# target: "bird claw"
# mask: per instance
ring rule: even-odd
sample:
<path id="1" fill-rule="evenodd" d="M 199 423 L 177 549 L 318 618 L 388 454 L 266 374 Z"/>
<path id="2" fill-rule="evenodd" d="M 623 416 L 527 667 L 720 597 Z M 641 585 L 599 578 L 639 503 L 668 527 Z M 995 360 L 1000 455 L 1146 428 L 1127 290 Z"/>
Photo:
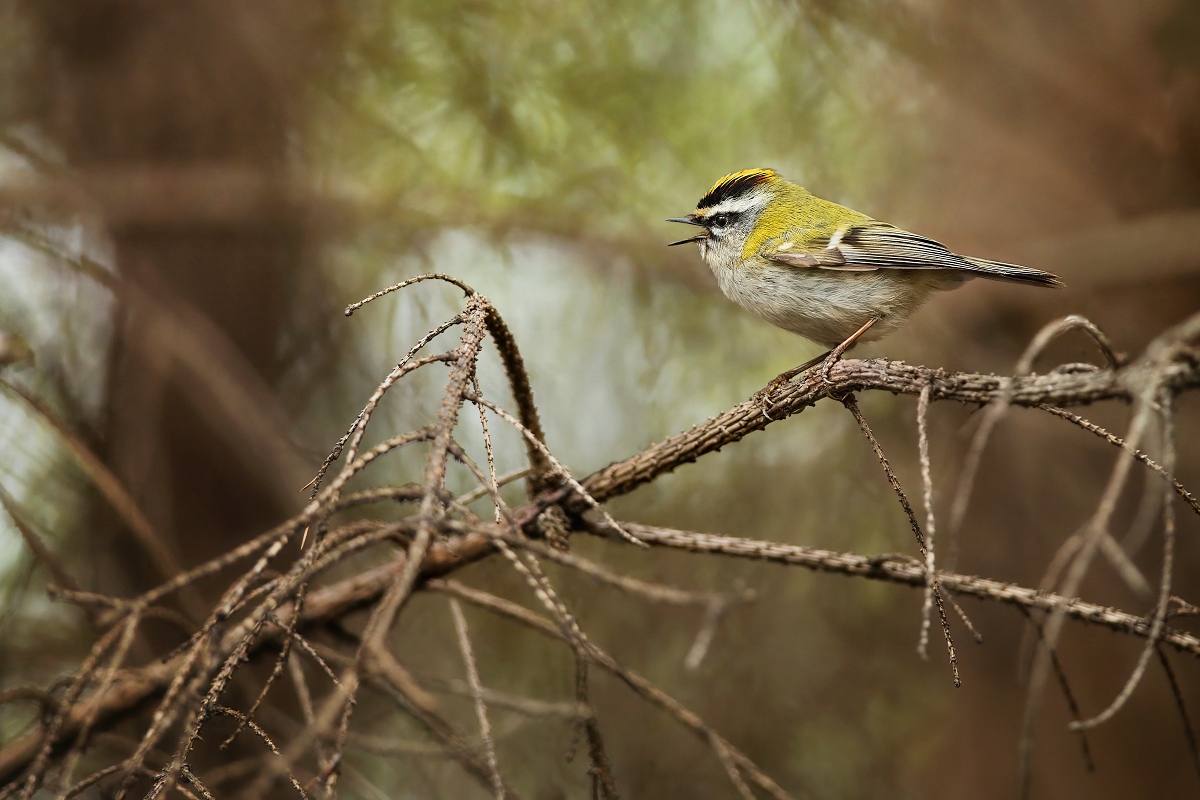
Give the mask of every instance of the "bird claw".
<path id="1" fill-rule="evenodd" d="M 830 375 L 831 370 L 840 358 L 832 355 L 824 360 L 820 375 L 823 383 L 830 387 L 836 384 L 831 378 Z"/>
<path id="2" fill-rule="evenodd" d="M 788 383 L 790 377 L 779 376 L 774 379 L 765 387 L 754 394 L 751 399 L 759 403 L 763 416 L 770 421 L 774 421 L 774 418 L 770 416 L 769 411 L 772 401 L 772 395 L 778 390 Z"/>
<path id="3" fill-rule="evenodd" d="M 768 412 L 771 402 L 771 394 L 774 388 L 769 386 L 752 395 L 751 400 L 757 403 L 760 407 L 761 412 L 768 421 L 774 421 Z"/>
<path id="4" fill-rule="evenodd" d="M 820 378 L 828 386 L 834 386 L 835 382 L 830 378 L 830 371 L 840 358 L 848 345 L 854 343 L 850 341 L 829 352 L 777 376 L 765 387 L 754 394 L 751 399 L 758 402 L 766 419 L 774 421 L 768 412 L 772 403 L 771 396 L 777 391 L 787 385 L 800 376 L 808 373 L 813 369 L 820 365 Z M 863 330 L 870 326 L 866 325 Z"/>

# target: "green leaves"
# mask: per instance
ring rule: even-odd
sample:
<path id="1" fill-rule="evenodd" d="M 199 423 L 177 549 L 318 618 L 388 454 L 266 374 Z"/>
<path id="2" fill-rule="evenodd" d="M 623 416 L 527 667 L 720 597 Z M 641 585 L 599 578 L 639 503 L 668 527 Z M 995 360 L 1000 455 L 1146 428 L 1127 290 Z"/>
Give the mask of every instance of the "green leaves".
<path id="1" fill-rule="evenodd" d="M 314 156 L 336 185 L 351 187 L 356 198 L 419 229 L 476 225 L 506 232 L 515 230 L 601 237 L 617 248 L 647 234 L 665 213 L 687 207 L 718 174 L 768 164 L 807 181 L 873 162 L 863 158 L 862 118 L 847 113 L 869 70 L 884 55 L 862 44 L 863 36 L 837 28 L 818 29 L 792 8 L 771 3 L 679 2 L 472 3 L 442 4 L 374 0 L 347 31 L 345 68 L 329 79 L 327 99 L 340 111 L 314 116 Z"/>

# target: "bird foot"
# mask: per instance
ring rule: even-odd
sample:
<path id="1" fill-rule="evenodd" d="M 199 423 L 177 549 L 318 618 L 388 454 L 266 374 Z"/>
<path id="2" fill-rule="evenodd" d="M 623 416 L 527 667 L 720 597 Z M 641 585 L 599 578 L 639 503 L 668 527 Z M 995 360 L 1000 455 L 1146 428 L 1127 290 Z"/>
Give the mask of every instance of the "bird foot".
<path id="1" fill-rule="evenodd" d="M 764 417 L 769 420 L 773 421 L 773 418 L 769 415 L 769 410 L 772 404 L 772 395 L 790 382 L 794 375 L 791 371 L 780 374 L 775 378 L 765 387 L 756 392 L 751 396 L 751 400 L 758 403 L 760 406 Z"/>
<path id="2" fill-rule="evenodd" d="M 831 370 L 836 363 L 841 360 L 842 353 L 830 352 L 822 363 L 820 374 L 822 381 L 828 386 L 833 386 L 834 382 L 830 376 Z"/>

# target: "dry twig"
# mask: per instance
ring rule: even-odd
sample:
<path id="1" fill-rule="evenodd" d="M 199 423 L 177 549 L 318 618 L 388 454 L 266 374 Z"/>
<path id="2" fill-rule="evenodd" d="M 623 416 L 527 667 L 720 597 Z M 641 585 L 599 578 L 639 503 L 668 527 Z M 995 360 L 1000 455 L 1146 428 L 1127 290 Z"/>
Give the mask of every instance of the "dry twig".
<path id="1" fill-rule="evenodd" d="M 218 797 L 225 781 L 249 779 L 246 797 L 265 796 L 284 777 L 298 796 L 334 792 L 347 746 L 386 752 L 355 730 L 354 711 L 365 688 L 384 694 L 431 736 L 430 755 L 449 758 L 496 796 L 516 797 L 500 773 L 488 707 L 575 720 L 586 737 L 594 795 L 618 797 L 614 770 L 589 694 L 591 669 L 608 671 L 707 744 L 739 796 L 790 796 L 745 754 L 655 685 L 599 648 L 542 569 L 544 559 L 563 566 L 562 581 L 586 578 L 656 603 L 702 605 L 707 614 L 684 665 L 694 669 L 711 645 L 722 610 L 751 594 L 685 590 L 633 578 L 542 540 L 545 519 L 608 536 L 615 546 L 666 547 L 903 584 L 923 590 L 922 651 L 932 606 L 938 610 L 957 684 L 957 664 L 943 601 L 949 601 L 977 637 L 952 595 L 965 595 L 1046 615 L 1029 694 L 1022 768 L 1027 776 L 1033 722 L 1049 672 L 1056 674 L 1076 718 L 1080 716 L 1055 652 L 1064 621 L 1100 626 L 1145 640 L 1139 665 L 1107 710 L 1078 727 L 1092 727 L 1112 717 L 1139 683 L 1151 656 L 1169 649 L 1200 657 L 1200 639 L 1170 624 L 1185 603 L 1171 596 L 1176 494 L 1200 513 L 1196 499 L 1173 476 L 1174 443 L 1169 410 L 1176 394 L 1200 387 L 1200 367 L 1184 347 L 1200 330 L 1200 316 L 1164 336 L 1142 359 L 1121 366 L 1104 336 L 1087 321 L 1071 317 L 1045 329 L 1025 353 L 1013 378 L 956 373 L 876 359 L 839 361 L 826 382 L 816 372 L 774 393 L 768 418 L 754 399 L 578 481 L 546 444 L 530 382 L 514 338 L 495 307 L 476 291 L 449 276 L 424 274 L 349 306 L 347 315 L 376 297 L 427 281 L 447 282 L 466 293 L 462 309 L 421 338 L 383 379 L 317 472 L 304 511 L 244 545 L 182 573 L 158 557 L 167 575 L 158 587 L 130 599 L 80 592 L 46 552 L 38 557 L 66 585 L 56 596 L 84 607 L 105 630 L 56 701 L 44 693 L 5 693 L 0 701 L 44 697 L 45 722 L 0 748 L 0 798 L 60 786 L 64 797 L 107 785 L 120 797 L 141 783 L 146 796 Z M 634 524 L 614 519 L 602 504 L 830 397 L 839 400 L 852 412 L 904 510 L 922 557 L 870 556 Z M 948 525 L 956 529 L 987 437 L 1008 406 L 1036 408 L 1062 418 L 1120 448 L 1120 456 L 1089 525 L 1062 555 L 1063 575 L 1056 593 L 938 569 L 934 548 L 934 484 L 929 457 L 929 404 L 949 400 L 987 408 Z M 1128 557 L 1107 531 L 1117 497 L 1138 462 L 1163 479 L 1164 556 L 1154 612 L 1148 619 L 1074 597 L 1094 552 L 1104 552 L 1136 584 Z M 576 691 L 573 703 L 539 701 L 484 687 L 457 599 L 465 600 L 566 643 L 575 657 Z M 428 588 L 448 593 L 468 681 L 441 688 L 471 696 L 480 730 L 477 744 L 458 731 L 430 691 L 407 670 L 395 624 L 413 593 Z M 875 390 L 915 395 L 925 519 L 923 528 L 852 393 Z M 162 600 L 228 571 L 227 588 L 187 630 L 187 640 L 156 662 L 126 667 L 131 643 L 146 619 L 163 616 Z M 447 366 L 450 375 L 434 420 L 416 431 L 393 433 L 368 446 L 368 429 L 391 388 L 421 368 Z M 549 616 L 443 578 L 469 563 L 498 552 Z M 139 738 L 114 762 L 71 786 L 72 773 L 90 736 L 129 717 L 147 703 L 153 708 Z M 1027 375 L 1035 357 L 1052 337 L 1077 328 L 1092 336 L 1110 361 L 1107 367 Z M 214 716 L 232 717 L 264 754 L 200 774 L 194 754 Z M 381 461 L 423 447 L 424 470 L 419 483 L 351 491 L 349 484 Z M 1135 403 L 1130 432 L 1119 438 L 1067 408 L 1105 400 Z M 481 396 L 476 366 L 490 340 L 503 366 L 517 411 Z M 528 465 L 499 478 L 488 415 L 521 436 Z M 476 406 L 485 458 L 478 465 L 456 436 L 465 402 Z M 285 672 L 295 692 L 303 724 L 272 711 L 263 698 Z M 395 521 L 334 522 L 340 512 L 390 502 L 404 513 Z M 1161 465 L 1137 449 L 1153 414 L 1161 415 L 1166 445 Z M 247 689 L 246 661 L 273 656 L 270 670 L 241 703 L 227 696 Z M 446 487 L 450 465 L 461 464 L 477 485 L 455 499 Z M 381 554 L 373 564 L 331 580 L 327 572 L 368 551 Z M 499 493 L 504 483 L 526 477 L 526 501 L 511 508 Z M 453 328 L 459 341 L 447 352 L 421 356 L 422 350 Z M 311 531 L 311 543 L 289 564 L 286 546 Z M 367 612 L 362 634 L 351 633 L 343 622 L 356 611 Z M 484 520 L 465 505 L 487 496 L 493 519 Z M 1185 731 L 1200 769 L 1190 720 L 1183 714 Z M 310 661 L 322 670 L 311 683 L 301 664 Z M 1164 661 L 1181 712 L 1183 695 Z M 130 528 L 139 528 L 136 508 L 126 508 Z M 325 476 L 342 455 L 344 462 L 326 486 Z M 140 530 L 139 539 L 150 550 L 157 540 Z M 317 631 L 329 633 L 334 646 L 312 638 Z M 38 537 L 21 530 L 36 550 Z M 110 486 L 110 501 L 125 502 Z"/>

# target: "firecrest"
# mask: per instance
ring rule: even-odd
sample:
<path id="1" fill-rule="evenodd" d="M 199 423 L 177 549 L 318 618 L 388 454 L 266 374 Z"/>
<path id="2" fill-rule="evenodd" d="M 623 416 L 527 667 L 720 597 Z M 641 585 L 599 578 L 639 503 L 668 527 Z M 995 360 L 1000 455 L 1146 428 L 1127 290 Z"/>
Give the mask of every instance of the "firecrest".
<path id="1" fill-rule="evenodd" d="M 770 169 L 751 169 L 724 176 L 701 198 L 692 214 L 667 220 L 701 227 L 696 235 L 671 244 L 698 243 L 700 254 L 716 277 L 725 296 L 774 325 L 800 335 L 829 348 L 829 352 L 777 378 L 773 387 L 824 360 L 822 375 L 827 380 L 831 365 L 855 343 L 876 340 L 897 327 L 935 292 L 956 288 L 971 278 L 979 277 L 1043 287 L 1062 286 L 1058 276 L 1028 267 L 955 254 L 937 242 L 819 198 Z"/>

